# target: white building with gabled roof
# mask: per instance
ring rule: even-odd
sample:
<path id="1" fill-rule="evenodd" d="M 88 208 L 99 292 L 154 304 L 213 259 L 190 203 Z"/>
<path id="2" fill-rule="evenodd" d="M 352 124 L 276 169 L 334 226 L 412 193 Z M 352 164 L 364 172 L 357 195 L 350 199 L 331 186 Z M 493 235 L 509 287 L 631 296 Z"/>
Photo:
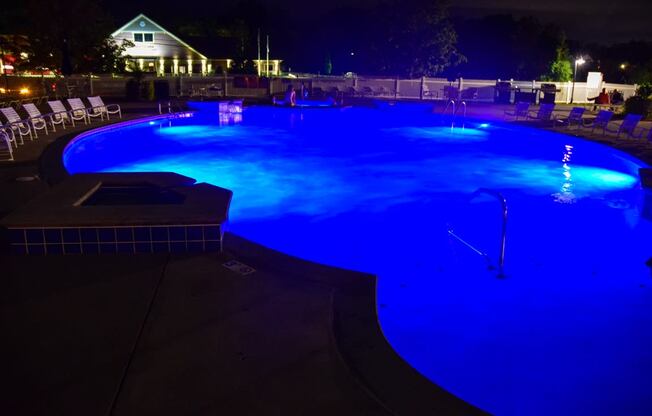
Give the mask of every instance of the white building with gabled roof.
<path id="1" fill-rule="evenodd" d="M 145 72 L 152 72 L 161 75 L 169 74 L 178 75 L 207 74 L 212 72 L 214 61 L 223 61 L 227 70 L 230 59 L 220 59 L 208 61 L 209 59 L 182 40 L 143 14 L 139 15 L 111 34 L 111 35 L 119 45 L 124 40 L 131 41 L 135 45 L 126 49 L 124 54 L 130 57 L 129 64 L 133 69 L 137 68 Z"/>

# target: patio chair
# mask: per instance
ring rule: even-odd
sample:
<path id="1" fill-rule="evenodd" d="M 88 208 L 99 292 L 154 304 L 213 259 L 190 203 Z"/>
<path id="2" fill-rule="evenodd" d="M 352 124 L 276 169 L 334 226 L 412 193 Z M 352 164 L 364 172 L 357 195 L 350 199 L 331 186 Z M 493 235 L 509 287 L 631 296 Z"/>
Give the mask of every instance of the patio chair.
<path id="1" fill-rule="evenodd" d="M 514 117 L 514 120 L 518 120 L 520 117 L 526 119 L 528 115 L 530 103 L 526 102 L 517 102 L 513 110 L 504 110 L 504 120 L 509 116 Z"/>
<path id="2" fill-rule="evenodd" d="M 530 119 L 545 122 L 552 122 L 553 112 L 554 112 L 555 104 L 553 103 L 541 103 L 537 111 L 529 111 L 526 116 L 526 119 Z"/>
<path id="3" fill-rule="evenodd" d="M 351 86 L 349 87 L 347 87 L 344 91 L 344 95 L 347 97 L 355 97 L 359 94 L 355 87 Z"/>
<path id="4" fill-rule="evenodd" d="M 361 97 L 372 96 L 374 95 L 374 93 L 373 89 L 369 86 L 364 86 L 361 91 L 360 95 Z"/>
<path id="5" fill-rule="evenodd" d="M 436 99 L 440 96 L 438 90 L 433 90 L 428 86 L 429 85 L 424 83 L 423 85 L 422 96 L 424 99 L 427 98 Z"/>
<path id="6" fill-rule="evenodd" d="M 27 103 L 22 106 L 28 114 L 28 118 L 27 120 L 31 125 L 36 137 L 38 137 L 37 133 L 39 129 L 40 130 L 44 130 L 46 134 L 49 134 L 47 122 L 45 116 L 43 116 L 33 103 Z"/>
<path id="7" fill-rule="evenodd" d="M 100 112 L 96 113 L 91 109 L 86 107 L 80 98 L 68 98 L 67 101 L 71 109 L 72 114 L 83 114 L 86 118 L 86 122 L 90 123 L 92 117 L 100 117 L 103 122 L 104 117 L 104 113 Z"/>
<path id="8" fill-rule="evenodd" d="M 591 127 L 591 133 L 594 133 L 595 129 L 597 128 L 602 130 L 602 135 L 606 134 L 606 130 L 609 123 L 614 114 L 612 111 L 604 110 L 600 110 L 595 119 L 589 124 L 583 126 L 587 127 Z"/>
<path id="9" fill-rule="evenodd" d="M 87 123 L 87 117 L 85 113 L 76 113 L 66 109 L 63 103 L 59 100 L 54 100 L 52 101 L 48 101 L 48 104 L 52 110 L 52 115 L 54 119 L 58 120 L 60 119 L 70 123 L 74 128 L 75 124 L 75 120 L 83 120 L 86 125 Z"/>
<path id="10" fill-rule="evenodd" d="M 386 96 L 393 95 L 393 91 L 392 93 L 390 90 L 383 86 L 379 86 L 377 90 L 375 91 L 375 95 L 380 96 Z"/>
<path id="11" fill-rule="evenodd" d="M 478 94 L 479 90 L 477 87 L 471 87 L 466 89 L 462 90 L 460 98 L 464 100 L 475 100 L 478 98 Z"/>
<path id="12" fill-rule="evenodd" d="M 2 130 L 0 130 L 0 143 L 4 143 L 6 146 L 9 156 L 6 160 L 10 161 L 14 161 L 13 154 L 13 147 L 15 144 L 15 138 L 14 136 L 13 141 L 9 132 Z"/>
<path id="13" fill-rule="evenodd" d="M 11 107 L 1 108 L 0 110 L 3 114 L 8 122 L 5 126 L 5 130 L 7 128 L 11 129 L 15 139 L 16 132 L 20 138 L 20 144 L 24 144 L 23 136 L 29 136 L 32 141 L 34 137 L 30 123 L 26 120 L 22 120 L 15 110 Z"/>
<path id="14" fill-rule="evenodd" d="M 88 100 L 91 105 L 91 110 L 94 112 L 102 112 L 107 115 L 107 120 L 110 120 L 110 115 L 114 114 L 118 114 L 119 118 L 121 118 L 121 109 L 119 105 L 113 104 L 105 105 L 101 97 L 99 96 L 95 96 L 93 97 L 88 97 Z"/>
<path id="15" fill-rule="evenodd" d="M 24 104 L 23 107 L 28 114 L 31 120 L 42 120 L 46 122 L 49 121 L 53 132 L 57 132 L 56 131 L 55 125 L 60 123 L 65 130 L 65 120 L 60 117 L 56 119 L 52 113 L 42 114 L 35 104 L 30 103 L 28 104 Z"/>
<path id="16" fill-rule="evenodd" d="M 444 86 L 444 97 L 449 100 L 456 100 L 460 97 L 459 96 L 460 93 L 458 88 L 454 86 Z"/>
<path id="17" fill-rule="evenodd" d="M 566 117 L 554 117 L 554 125 L 557 126 L 570 128 L 574 123 L 579 128 L 583 123 L 583 116 L 585 111 L 585 107 L 573 107 Z"/>
<path id="18" fill-rule="evenodd" d="M 605 128 L 605 132 L 615 133 L 618 139 L 622 133 L 625 133 L 627 137 L 634 138 L 639 138 L 642 136 L 643 130 L 638 128 L 638 124 L 641 120 L 643 116 L 636 114 L 627 114 L 622 122 L 618 127 L 614 129 L 610 129 L 608 125 Z M 640 129 L 641 134 L 637 135 L 636 134 L 637 129 Z"/>

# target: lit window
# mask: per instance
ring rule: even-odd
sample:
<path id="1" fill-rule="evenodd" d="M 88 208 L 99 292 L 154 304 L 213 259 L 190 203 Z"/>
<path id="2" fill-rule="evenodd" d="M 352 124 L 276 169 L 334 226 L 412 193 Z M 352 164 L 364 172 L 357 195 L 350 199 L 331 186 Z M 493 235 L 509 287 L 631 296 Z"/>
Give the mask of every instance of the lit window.
<path id="1" fill-rule="evenodd" d="M 154 41 L 153 37 L 153 33 L 134 33 L 134 42 L 152 42 Z"/>

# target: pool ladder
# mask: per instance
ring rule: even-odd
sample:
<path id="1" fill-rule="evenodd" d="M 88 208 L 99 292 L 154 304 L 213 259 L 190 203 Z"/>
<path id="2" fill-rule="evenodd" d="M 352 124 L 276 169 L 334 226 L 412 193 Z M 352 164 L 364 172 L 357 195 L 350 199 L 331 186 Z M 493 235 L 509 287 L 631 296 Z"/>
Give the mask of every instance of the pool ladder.
<path id="1" fill-rule="evenodd" d="M 506 198 L 498 191 L 486 188 L 479 188 L 469 197 L 469 202 L 481 194 L 487 194 L 496 198 L 500 202 L 502 210 L 502 221 L 500 247 L 497 267 L 494 266 L 488 254 L 477 248 L 456 234 L 450 225 L 447 226 L 449 236 L 454 238 L 477 254 L 483 257 L 487 262 L 489 269 L 498 269 L 497 277 L 501 278 L 505 277 L 504 270 L 504 265 L 506 241 L 507 220 L 508 212 L 508 208 Z"/>
<path id="2" fill-rule="evenodd" d="M 467 109 L 467 105 L 465 101 L 463 100 L 459 101 L 459 107 L 454 99 L 450 99 L 447 104 L 442 114 L 445 115 L 450 107 L 452 110 L 451 115 L 452 113 L 453 119 L 454 119 L 460 109 L 463 109 L 462 119 L 464 120 L 466 117 Z"/>

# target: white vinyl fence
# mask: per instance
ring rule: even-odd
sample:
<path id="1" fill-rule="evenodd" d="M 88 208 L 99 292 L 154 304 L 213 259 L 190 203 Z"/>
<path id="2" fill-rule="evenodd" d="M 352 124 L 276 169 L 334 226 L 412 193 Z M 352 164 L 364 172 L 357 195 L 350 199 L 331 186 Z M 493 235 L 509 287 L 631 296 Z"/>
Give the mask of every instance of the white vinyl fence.
<path id="1" fill-rule="evenodd" d="M 144 82 L 167 82 L 170 97 L 217 97 L 222 96 L 257 97 L 261 98 L 283 93 L 290 84 L 296 89 L 307 88 L 312 94 L 335 95 L 346 97 L 372 97 L 381 99 L 436 100 L 445 100 L 451 98 L 460 98 L 468 101 L 493 102 L 496 94 L 496 80 L 458 79 L 452 82 L 442 78 L 428 78 L 408 79 L 373 77 L 302 76 L 298 78 L 282 77 L 267 79 L 241 75 L 217 76 L 192 76 L 145 77 Z M 56 95 L 76 96 L 99 95 L 116 97 L 124 96 L 129 76 L 71 76 L 57 81 Z M 610 92 L 616 89 L 622 93 L 625 100 L 636 93 L 637 85 L 602 83 L 602 88 L 588 88 L 585 82 L 576 82 L 573 93 L 573 82 L 554 82 L 556 92 L 555 103 L 570 103 L 572 94 L 574 103 L 587 103 L 589 98 L 597 96 L 603 87 Z M 512 102 L 516 100 L 516 93 L 527 93 L 541 89 L 542 82 L 536 81 L 502 80 L 509 83 Z"/>

